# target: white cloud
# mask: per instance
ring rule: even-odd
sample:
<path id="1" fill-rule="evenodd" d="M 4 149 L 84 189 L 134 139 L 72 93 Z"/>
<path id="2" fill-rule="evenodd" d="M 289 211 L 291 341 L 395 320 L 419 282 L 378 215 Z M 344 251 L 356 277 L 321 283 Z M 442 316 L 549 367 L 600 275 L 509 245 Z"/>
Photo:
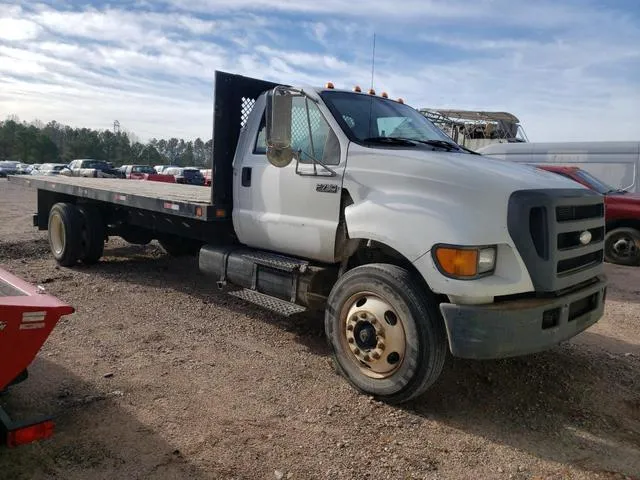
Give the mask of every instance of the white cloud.
<path id="1" fill-rule="evenodd" d="M 327 0 L 323 2 L 290 0 L 164 0 L 174 11 L 160 11 L 156 2 L 138 2 L 135 9 L 57 6 L 28 3 L 18 6 L 0 5 L 0 115 L 14 113 L 25 119 L 36 118 L 104 128 L 116 119 L 143 138 L 178 136 L 208 138 L 211 133 L 213 73 L 217 69 L 286 83 L 322 84 L 331 79 L 338 87 L 369 86 L 372 33 L 378 33 L 375 89 L 388 91 L 392 97 L 402 96 L 414 107 L 446 107 L 510 111 L 520 117 L 531 140 L 594 139 L 637 139 L 636 112 L 639 106 L 640 34 L 637 17 L 585 5 L 553 3 L 549 0 L 518 2 L 510 0 L 409 0 L 403 3 L 371 0 Z"/>
<path id="2" fill-rule="evenodd" d="M 36 23 L 28 20 L 13 18 L 0 18 L 0 40 L 15 41 L 23 41 L 35 39 L 41 31 L 41 27 Z"/>

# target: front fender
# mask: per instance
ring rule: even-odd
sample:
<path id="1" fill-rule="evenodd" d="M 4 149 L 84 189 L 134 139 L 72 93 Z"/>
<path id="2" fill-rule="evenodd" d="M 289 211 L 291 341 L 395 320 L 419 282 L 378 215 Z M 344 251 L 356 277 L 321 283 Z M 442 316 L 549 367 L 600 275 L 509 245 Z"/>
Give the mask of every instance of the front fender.
<path id="1" fill-rule="evenodd" d="M 533 287 L 526 268 L 505 229 L 491 223 L 491 218 L 482 218 L 470 208 L 450 197 L 416 195 L 376 191 L 369 191 L 366 198 L 345 208 L 345 217 L 349 238 L 370 239 L 384 244 L 396 250 L 413 264 L 434 292 L 461 297 L 489 297 L 531 291 Z M 438 243 L 477 245 L 498 244 L 496 271 L 494 275 L 472 281 L 451 279 L 441 274 L 436 267 L 430 255 L 431 248 Z"/>

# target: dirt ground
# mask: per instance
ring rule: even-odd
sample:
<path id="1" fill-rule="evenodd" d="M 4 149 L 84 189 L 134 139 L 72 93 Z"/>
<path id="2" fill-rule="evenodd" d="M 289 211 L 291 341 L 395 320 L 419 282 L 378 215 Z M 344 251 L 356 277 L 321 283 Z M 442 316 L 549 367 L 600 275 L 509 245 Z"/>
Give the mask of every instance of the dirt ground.
<path id="1" fill-rule="evenodd" d="M 0 404 L 19 419 L 46 413 L 56 417 L 56 434 L 52 439 L 13 450 L 0 449 L 0 479 L 414 479 L 640 479 L 640 269 L 606 266 L 611 281 L 605 318 L 569 343 L 542 354 L 509 360 L 476 362 L 451 359 L 437 384 L 421 398 L 400 408 L 381 404 L 357 393 L 332 369 L 323 335 L 322 319 L 303 315 L 286 319 L 222 293 L 198 273 L 195 259 L 172 259 L 157 246 L 135 247 L 111 238 L 102 262 L 92 267 L 58 268 L 48 252 L 45 234 L 30 227 L 36 193 L 0 179 L 0 266 L 46 289 L 78 310 L 60 322 L 32 366 L 29 379 L 0 398 Z"/>

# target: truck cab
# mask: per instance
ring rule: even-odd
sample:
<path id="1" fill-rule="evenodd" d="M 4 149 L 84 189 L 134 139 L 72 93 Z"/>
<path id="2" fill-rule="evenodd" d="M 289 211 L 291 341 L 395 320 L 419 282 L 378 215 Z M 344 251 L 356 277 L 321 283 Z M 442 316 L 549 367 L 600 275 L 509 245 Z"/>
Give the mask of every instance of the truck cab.
<path id="1" fill-rule="evenodd" d="M 201 250 L 201 268 L 225 279 L 233 270 L 251 272 L 251 252 L 272 252 L 334 272 L 326 289 L 317 293 L 326 300 L 325 328 L 340 371 L 362 390 L 395 399 L 408 399 L 434 380 L 422 371 L 414 389 L 389 382 L 397 362 L 420 363 L 423 355 L 432 356 L 424 363 L 439 370 L 445 344 L 454 355 L 466 358 L 496 358 L 534 353 L 566 340 L 596 322 L 603 315 L 606 281 L 603 272 L 603 238 L 596 236 L 605 223 L 602 196 L 571 181 L 536 168 L 502 160 L 483 157 L 458 146 L 415 109 L 385 95 L 336 89 L 330 84 L 325 89 L 279 86 L 260 94 L 241 128 L 233 161 L 233 226 L 239 242 L 252 250 L 236 254 L 217 247 Z M 259 290 L 260 273 L 237 278 L 239 283 Z M 411 353 L 411 339 L 430 338 Z M 396 330 L 397 318 L 414 318 L 416 325 L 409 321 Z M 286 287 L 275 296 L 297 298 Z M 277 291 L 275 277 L 263 291 Z"/>

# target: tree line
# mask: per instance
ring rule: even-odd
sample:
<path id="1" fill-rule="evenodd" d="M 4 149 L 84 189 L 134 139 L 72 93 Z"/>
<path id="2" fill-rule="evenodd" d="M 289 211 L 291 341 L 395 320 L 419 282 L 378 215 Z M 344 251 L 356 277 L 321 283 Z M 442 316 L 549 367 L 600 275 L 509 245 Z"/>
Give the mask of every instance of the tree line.
<path id="1" fill-rule="evenodd" d="M 11 116 L 0 122 L 0 160 L 12 160 L 27 163 L 67 163 L 73 159 L 84 158 L 101 159 L 112 163 L 116 166 L 127 164 L 143 164 L 150 165 L 169 164 L 183 166 L 195 166 L 207 168 L 212 164 L 211 154 L 212 140 L 204 141 L 198 137 L 195 141 L 173 138 L 167 140 L 154 138 L 145 144 L 141 143 L 136 135 L 128 131 L 95 130 L 88 128 L 75 128 L 52 121 L 45 124 L 37 120 L 30 123 L 22 122 L 15 116 Z"/>

